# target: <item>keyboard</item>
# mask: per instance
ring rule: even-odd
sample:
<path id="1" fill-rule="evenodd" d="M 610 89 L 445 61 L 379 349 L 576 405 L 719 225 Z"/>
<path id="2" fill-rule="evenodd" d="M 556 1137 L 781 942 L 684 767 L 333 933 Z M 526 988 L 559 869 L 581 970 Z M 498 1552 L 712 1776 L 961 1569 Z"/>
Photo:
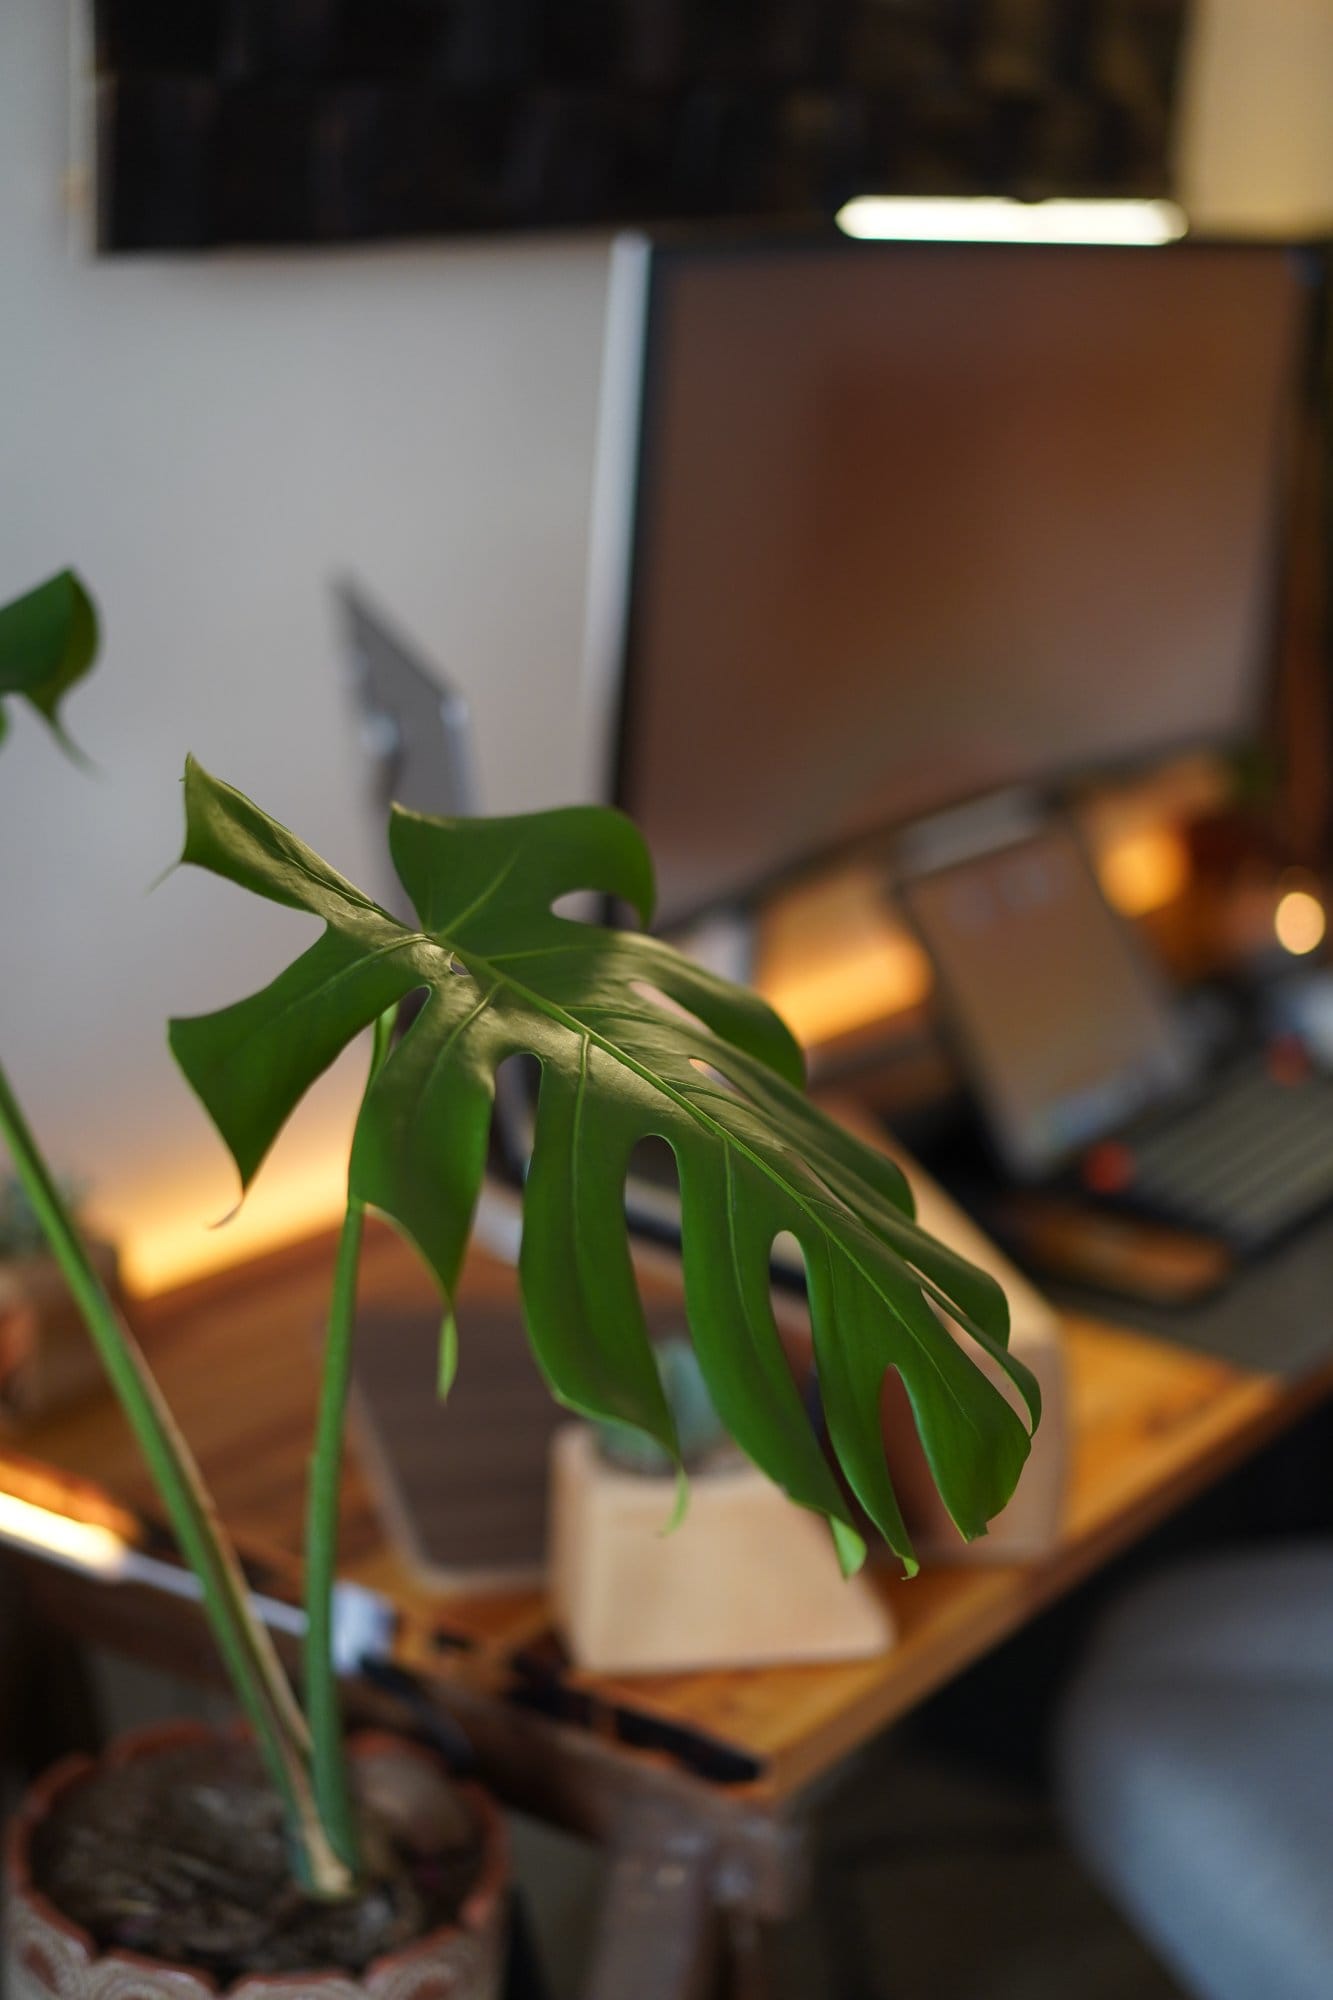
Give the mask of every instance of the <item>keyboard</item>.
<path id="1" fill-rule="evenodd" d="M 1253 1255 L 1333 1204 L 1333 1077 L 1312 1072 L 1283 1080 L 1258 1060 L 1218 1076 L 1196 1100 L 1138 1125 L 1107 1146 L 1090 1149 L 1084 1160 L 1085 1182 L 1165 1221 L 1221 1238 L 1240 1254 Z"/>

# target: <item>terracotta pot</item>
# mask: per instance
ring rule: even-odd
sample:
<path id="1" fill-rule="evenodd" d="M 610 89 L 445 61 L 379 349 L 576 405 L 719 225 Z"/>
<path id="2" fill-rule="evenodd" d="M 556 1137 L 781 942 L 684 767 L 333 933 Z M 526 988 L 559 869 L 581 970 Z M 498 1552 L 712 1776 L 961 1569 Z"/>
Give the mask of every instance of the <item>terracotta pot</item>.
<path id="1" fill-rule="evenodd" d="M 0 1991 L 10 2000 L 167 2000 L 209 2000 L 221 1990 L 210 1975 L 124 1951 L 103 1952 L 33 1886 L 29 1861 L 33 1832 L 59 1799 L 95 1767 L 81 1756 L 61 1763 L 30 1789 L 9 1831 L 5 1861 L 5 1947 Z M 501 1817 L 484 1792 L 464 1787 L 482 1828 L 483 1866 L 455 1925 L 432 1932 L 412 1945 L 376 1961 L 360 1975 L 328 1971 L 247 1977 L 224 1989 L 230 2000 L 298 2000 L 301 1995 L 333 2000 L 500 2000 L 503 1978 L 508 1856 Z M 115 1743 L 103 1762 L 130 1762 L 216 1733 L 201 1725 L 181 1724 L 140 1731 Z M 371 1737 L 353 1739 L 352 1754 L 365 1753 L 384 1741 Z"/>

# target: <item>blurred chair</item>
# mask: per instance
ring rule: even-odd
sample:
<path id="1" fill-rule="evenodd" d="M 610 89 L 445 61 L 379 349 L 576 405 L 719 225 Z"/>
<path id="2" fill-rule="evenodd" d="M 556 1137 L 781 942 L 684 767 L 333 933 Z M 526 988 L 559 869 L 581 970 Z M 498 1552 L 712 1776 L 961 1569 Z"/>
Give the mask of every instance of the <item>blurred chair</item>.
<path id="1" fill-rule="evenodd" d="M 1329 2000 L 1333 1976 L 1333 1542 L 1314 1541 L 1220 1556 L 1164 1572 L 1126 1597 L 1109 1615 L 1064 1706 L 1057 1733 L 1057 1780 L 1066 1827 L 1090 1870 L 1190 1992 L 1205 2000 Z"/>

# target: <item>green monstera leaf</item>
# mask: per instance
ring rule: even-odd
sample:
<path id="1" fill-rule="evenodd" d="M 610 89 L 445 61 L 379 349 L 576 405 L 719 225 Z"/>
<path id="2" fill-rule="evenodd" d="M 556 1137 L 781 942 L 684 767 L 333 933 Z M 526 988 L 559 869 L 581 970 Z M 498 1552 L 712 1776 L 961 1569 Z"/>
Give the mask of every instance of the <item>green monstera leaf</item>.
<path id="1" fill-rule="evenodd" d="M 59 720 L 61 703 L 71 688 L 91 670 L 98 649 L 98 620 L 91 598 L 74 572 L 65 569 L 21 597 L 0 608 L 0 741 L 8 729 L 3 697 L 18 696 L 26 699 L 42 716 L 67 750 L 77 755 Z"/>
<path id="2" fill-rule="evenodd" d="M 648 1135 L 667 1141 L 679 1167 L 686 1316 L 720 1418 L 746 1453 L 795 1500 L 829 1517 L 845 1564 L 863 1554 L 842 1492 L 808 1417 L 779 1341 L 770 1296 L 770 1251 L 780 1231 L 798 1239 L 807 1269 L 818 1384 L 830 1443 L 852 1492 L 909 1568 L 913 1554 L 884 1458 L 879 1405 L 886 1371 L 900 1373 L 935 1482 L 960 1532 L 975 1537 L 1010 1497 L 1029 1448 L 1028 1427 L 937 1315 L 940 1307 L 1009 1375 L 1035 1424 L 1040 1410 L 1034 1378 L 1007 1350 L 1007 1307 L 998 1286 L 919 1229 L 899 1170 L 821 1115 L 802 1094 L 802 1056 L 784 1024 L 766 1005 L 651 938 L 557 916 L 552 903 L 576 889 L 619 896 L 649 922 L 654 892 L 650 856 L 631 822 L 607 808 L 576 807 L 505 819 L 445 820 L 394 809 L 391 854 L 421 926 L 407 929 L 251 802 L 192 763 L 187 766 L 185 860 L 325 922 L 321 938 L 260 993 L 215 1013 L 171 1023 L 170 1046 L 249 1182 L 302 1094 L 356 1033 L 397 1000 L 423 988 L 426 1000 L 370 1088 L 352 1144 L 351 1190 L 407 1233 L 452 1301 L 483 1176 L 498 1065 L 520 1051 L 541 1063 L 533 1155 L 524 1193 L 520 1280 L 531 1345 L 556 1397 L 578 1412 L 637 1426 L 677 1456 L 673 1425 L 648 1341 L 631 1260 L 622 1192 L 631 1150 Z"/>

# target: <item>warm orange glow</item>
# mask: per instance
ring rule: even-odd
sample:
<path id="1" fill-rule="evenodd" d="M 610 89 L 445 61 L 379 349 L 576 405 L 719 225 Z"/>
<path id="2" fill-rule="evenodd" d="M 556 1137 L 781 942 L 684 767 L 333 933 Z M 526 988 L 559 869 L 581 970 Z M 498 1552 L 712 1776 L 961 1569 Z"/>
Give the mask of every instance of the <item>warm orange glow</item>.
<path id="1" fill-rule="evenodd" d="M 800 969 L 791 968 L 770 982 L 766 994 L 805 1046 L 816 1046 L 921 1003 L 930 989 L 931 971 L 923 951 L 909 935 L 899 932 L 849 945 L 839 955 L 830 954 L 823 963 Z"/>
<path id="2" fill-rule="evenodd" d="M 1166 826 L 1145 826 L 1108 839 L 1097 848 L 1097 870 L 1104 893 L 1115 908 L 1125 916 L 1138 917 L 1165 906 L 1182 893 L 1188 881 L 1189 859 L 1185 841 L 1175 828 Z"/>
<path id="3" fill-rule="evenodd" d="M 1274 931 L 1278 941 L 1285 950 L 1294 955 L 1305 955 L 1315 950 L 1323 940 L 1326 932 L 1326 916 L 1322 901 L 1308 889 L 1292 888 L 1280 896 L 1274 915 Z"/>
<path id="4" fill-rule="evenodd" d="M 145 1296 L 251 1258 L 339 1222 L 346 1193 L 346 1157 L 334 1146 L 291 1161 L 284 1170 L 274 1161 L 237 1214 L 219 1228 L 207 1225 L 219 1213 L 216 1176 L 187 1181 L 167 1200 L 157 1197 L 150 1217 L 130 1216 L 117 1225 L 125 1276 L 131 1289 Z"/>
<path id="5" fill-rule="evenodd" d="M 1077 814 L 1108 900 L 1125 916 L 1139 917 L 1166 906 L 1187 891 L 1190 871 L 1189 849 L 1182 828 L 1222 807 L 1232 794 L 1228 772 L 1215 758 L 1206 755 L 1182 759 L 1138 780 L 1097 791 L 1084 799 Z"/>
<path id="6" fill-rule="evenodd" d="M 9 1498 L 26 1503 L 35 1513 L 52 1514 L 96 1526 L 115 1539 L 131 1544 L 138 1533 L 135 1517 L 87 1481 L 31 1460 L 4 1452 L 0 1454 L 0 1482 Z"/>
<path id="7" fill-rule="evenodd" d="M 756 984 L 761 992 L 783 1014 L 804 1046 L 815 1047 L 923 1003 L 933 978 L 928 958 L 913 936 L 892 917 L 879 875 L 858 869 L 787 894 L 763 914 Z"/>
<path id="8" fill-rule="evenodd" d="M 101 1524 L 73 1519 L 8 1493 L 0 1492 L 0 1542 L 111 1579 L 123 1570 L 127 1554 L 126 1544 L 114 1531 Z"/>

